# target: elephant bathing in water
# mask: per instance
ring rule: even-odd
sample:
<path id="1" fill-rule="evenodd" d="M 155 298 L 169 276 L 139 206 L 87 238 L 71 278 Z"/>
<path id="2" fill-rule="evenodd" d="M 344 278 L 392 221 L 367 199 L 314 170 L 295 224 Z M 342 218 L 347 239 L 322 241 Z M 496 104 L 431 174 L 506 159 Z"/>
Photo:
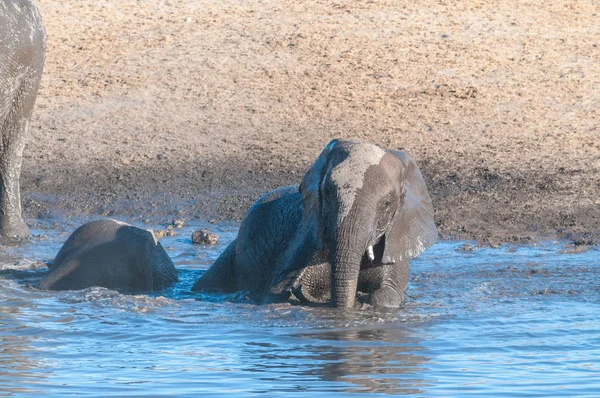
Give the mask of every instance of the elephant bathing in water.
<path id="1" fill-rule="evenodd" d="M 130 291 L 155 291 L 160 290 L 178 281 L 177 270 L 160 243 L 156 241 L 151 231 L 144 230 L 119 221 L 111 220 L 97 220 L 79 227 L 69 238 L 60 250 L 52 264 L 49 273 L 40 281 L 38 288 L 46 290 L 77 290 L 94 286 Z"/>
<path id="2" fill-rule="evenodd" d="M 46 34 L 38 10 L 30 0 L 0 0 L 0 235 L 10 237 L 25 237 L 29 235 L 29 230 L 22 218 L 19 182 L 23 150 L 31 116 L 40 83 L 44 63 Z"/>
<path id="3" fill-rule="evenodd" d="M 306 303 L 330 303 L 337 307 L 353 307 L 358 293 L 360 300 L 381 307 L 399 307 L 403 302 L 408 280 L 408 259 L 415 257 L 436 241 L 437 233 L 433 218 L 433 208 L 424 180 L 415 162 L 404 152 L 386 149 L 374 145 L 333 139 L 326 147 L 305 175 L 300 185 L 281 188 L 266 194 L 250 208 L 241 224 L 237 239 L 230 244 L 205 274 L 200 277 L 193 287 L 193 291 L 248 291 L 255 300 L 270 302 L 290 300 Z"/>

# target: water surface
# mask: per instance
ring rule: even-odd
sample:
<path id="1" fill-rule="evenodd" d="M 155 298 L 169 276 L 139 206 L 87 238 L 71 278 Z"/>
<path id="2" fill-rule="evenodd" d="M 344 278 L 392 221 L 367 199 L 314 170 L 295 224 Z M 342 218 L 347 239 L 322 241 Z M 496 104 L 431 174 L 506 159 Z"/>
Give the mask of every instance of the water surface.
<path id="1" fill-rule="evenodd" d="M 174 287 L 155 295 L 127 295 L 101 288 L 62 292 L 41 292 L 32 287 L 46 273 L 46 266 L 72 231 L 84 221 L 36 222 L 30 243 L 0 249 L 0 396 L 220 396 L 337 396 L 386 395 L 451 396 L 596 396 L 600 389 L 600 291 L 599 250 L 595 248 L 578 253 L 564 252 L 564 242 L 543 242 L 535 245 L 465 250 L 465 242 L 439 242 L 412 263 L 407 307 L 392 311 L 376 311 L 369 308 L 343 313 L 334 309 L 293 306 L 288 304 L 256 305 L 245 302 L 242 295 L 224 296 L 189 293 L 190 287 L 235 236 L 238 225 L 190 222 L 174 236 L 161 240 L 180 272 L 180 282 Z M 213 246 L 191 245 L 191 233 L 202 226 L 220 234 L 220 244 Z"/>

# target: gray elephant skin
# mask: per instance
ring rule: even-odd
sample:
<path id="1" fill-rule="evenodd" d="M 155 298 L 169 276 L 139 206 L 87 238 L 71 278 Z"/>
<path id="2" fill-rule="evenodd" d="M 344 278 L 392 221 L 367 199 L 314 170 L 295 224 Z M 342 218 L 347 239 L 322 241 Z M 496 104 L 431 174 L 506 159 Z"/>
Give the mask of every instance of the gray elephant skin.
<path id="1" fill-rule="evenodd" d="M 247 291 L 251 298 L 260 302 L 295 301 L 308 304 L 330 304 L 336 307 L 354 307 L 357 301 L 380 307 L 399 307 L 404 301 L 404 293 L 408 284 L 409 259 L 417 256 L 437 240 L 437 232 L 433 218 L 433 209 L 426 185 L 414 160 L 402 151 L 391 150 L 370 144 L 333 139 L 325 148 L 305 175 L 300 185 L 281 188 L 268 193 L 261 198 L 250 208 L 242 222 L 237 237 L 206 272 L 194 284 L 192 291 L 221 291 L 226 292 Z"/>
<path id="2" fill-rule="evenodd" d="M 40 83 L 44 63 L 46 35 L 38 9 L 30 0 L 0 0 L 0 235 L 7 237 L 25 237 L 29 235 L 29 229 L 22 219 L 19 183 L 23 150 L 31 116 Z"/>
<path id="3" fill-rule="evenodd" d="M 178 280 L 177 272 L 173 263 L 159 242 L 155 240 L 153 233 L 116 220 L 98 220 L 80 226 L 68 239 L 62 247 L 50 267 L 49 273 L 38 283 L 38 288 L 45 290 L 76 290 L 97 286 L 129 292 L 146 292 L 162 290 Z"/>

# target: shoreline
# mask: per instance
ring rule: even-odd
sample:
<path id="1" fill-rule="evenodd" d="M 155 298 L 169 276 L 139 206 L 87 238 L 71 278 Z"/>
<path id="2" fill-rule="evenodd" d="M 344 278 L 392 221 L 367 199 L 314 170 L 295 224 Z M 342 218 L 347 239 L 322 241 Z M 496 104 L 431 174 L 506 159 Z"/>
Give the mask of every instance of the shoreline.
<path id="1" fill-rule="evenodd" d="M 128 178 L 122 177 L 116 185 L 112 179 L 88 179 L 88 185 L 74 184 L 69 180 L 63 183 L 71 190 L 68 197 L 60 195 L 60 188 L 52 184 L 36 185 L 26 178 L 23 191 L 24 215 L 29 219 L 95 217 L 124 217 L 134 221 L 152 220 L 157 223 L 167 224 L 176 218 L 193 219 L 203 221 L 230 221 L 239 223 L 252 203 L 269 190 L 299 182 L 302 175 L 295 171 L 278 175 L 254 174 L 255 180 L 247 180 L 248 173 L 233 174 L 230 170 L 222 171 L 210 170 L 216 175 L 227 173 L 227 184 L 219 185 L 214 178 L 206 179 L 199 177 L 206 171 L 198 171 L 198 181 L 193 175 L 183 179 L 180 174 L 161 174 L 167 182 L 160 186 L 148 182 L 148 171 L 140 173 L 124 171 Z M 478 245 L 495 246 L 504 243 L 529 243 L 541 240 L 563 240 L 572 242 L 576 245 L 597 245 L 600 241 L 600 232 L 594 228 L 594 218 L 584 219 L 585 213 L 571 225 L 562 225 L 557 221 L 542 214 L 523 212 L 526 208 L 522 202 L 518 207 L 508 208 L 502 213 L 492 213 L 497 207 L 487 205 L 490 200 L 500 203 L 508 203 L 513 195 L 525 196 L 523 190 L 509 190 L 501 196 L 502 187 L 491 190 L 482 189 L 479 193 L 466 193 L 461 189 L 457 195 L 444 196 L 449 189 L 455 189 L 456 180 L 448 189 L 447 180 L 434 180 L 433 189 L 429 188 L 434 204 L 436 225 L 441 240 L 462 240 L 475 241 Z M 536 200 L 536 195 L 528 193 L 526 202 Z M 288 175 L 294 175 L 299 179 L 295 181 Z M 97 195 L 94 190 L 101 190 L 103 194 Z M 548 206 L 548 200 L 541 205 Z M 456 211 L 448 211 L 456 206 Z"/>

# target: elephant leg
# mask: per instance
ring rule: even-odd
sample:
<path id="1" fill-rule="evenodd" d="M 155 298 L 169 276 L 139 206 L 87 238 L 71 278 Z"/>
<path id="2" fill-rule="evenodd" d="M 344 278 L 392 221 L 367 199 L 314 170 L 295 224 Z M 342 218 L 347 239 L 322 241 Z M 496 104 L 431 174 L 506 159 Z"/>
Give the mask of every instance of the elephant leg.
<path id="1" fill-rule="evenodd" d="M 299 301 L 306 304 L 324 304 L 329 302 L 331 297 L 331 267 L 324 252 L 317 251 L 313 255 L 307 265 L 303 267 L 291 269 L 287 268 L 277 272 L 267 292 L 263 301 L 266 303 L 270 303 L 286 301 Z"/>
<path id="2" fill-rule="evenodd" d="M 0 109 L 0 116 L 6 111 L 4 118 L 0 118 L 0 209 L 1 227 L 0 234 L 9 237 L 29 237 L 29 230 L 22 218 L 19 178 L 21 172 L 22 156 L 25 145 L 26 134 L 28 133 L 30 120 L 38 90 L 43 62 L 43 47 L 41 55 L 38 60 L 42 64 L 27 67 L 14 90 L 0 90 L 1 94 L 7 95 L 10 100 L 9 109 Z"/>
<path id="3" fill-rule="evenodd" d="M 25 143 L 25 134 L 28 127 L 28 120 L 14 120 L 14 114 L 9 114 L 7 118 L 0 127 L 0 213 L 1 227 L 0 234 L 7 237 L 25 237 L 29 236 L 29 230 L 22 218 L 19 178 L 21 170 L 22 159 L 22 155 Z"/>
<path id="4" fill-rule="evenodd" d="M 196 282 L 192 288 L 192 291 L 222 291 L 228 293 L 236 292 L 235 279 L 235 262 L 236 240 L 234 240 L 225 250 L 214 263 Z"/>
<path id="5" fill-rule="evenodd" d="M 28 228 L 22 219 L 19 185 L 23 149 L 42 74 L 45 54 L 45 32 L 38 10 L 31 1 L 13 1 L 2 3 L 0 14 L 0 229 L 0 235 L 11 237 L 25 237 L 29 235 Z"/>
<path id="6" fill-rule="evenodd" d="M 408 260 L 403 261 L 395 264 L 387 264 L 362 270 L 359 277 L 359 290 L 366 293 L 370 293 L 368 301 L 372 306 L 379 307 L 396 308 L 401 306 L 404 302 L 405 298 L 404 293 L 408 283 Z"/>
<path id="7" fill-rule="evenodd" d="M 292 291 L 295 297 L 303 303 L 322 304 L 330 303 L 331 297 L 331 265 L 326 261 L 320 261 L 310 265 L 304 269 L 302 273 L 295 283 Z"/>

